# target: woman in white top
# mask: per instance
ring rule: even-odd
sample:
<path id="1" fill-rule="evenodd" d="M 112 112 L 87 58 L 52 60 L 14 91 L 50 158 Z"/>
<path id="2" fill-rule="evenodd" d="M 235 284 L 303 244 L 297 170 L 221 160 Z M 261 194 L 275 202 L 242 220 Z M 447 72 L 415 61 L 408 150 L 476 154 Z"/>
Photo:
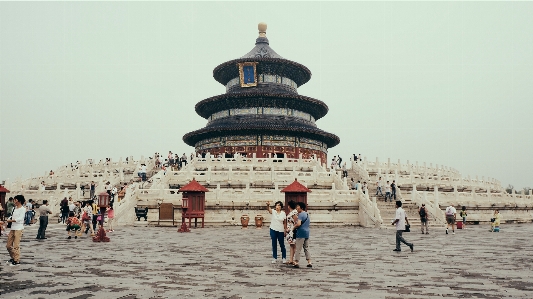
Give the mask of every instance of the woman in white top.
<path id="1" fill-rule="evenodd" d="M 281 250 L 282 256 L 282 262 L 286 264 L 286 251 L 284 242 L 285 232 L 287 228 L 286 223 L 286 214 L 282 209 L 284 204 L 280 201 L 275 202 L 275 210 L 270 209 L 270 202 L 266 202 L 268 211 L 272 215 L 270 227 L 270 234 L 272 241 L 273 258 L 272 263 L 276 263 L 277 259 L 277 243 L 279 242 Z"/>

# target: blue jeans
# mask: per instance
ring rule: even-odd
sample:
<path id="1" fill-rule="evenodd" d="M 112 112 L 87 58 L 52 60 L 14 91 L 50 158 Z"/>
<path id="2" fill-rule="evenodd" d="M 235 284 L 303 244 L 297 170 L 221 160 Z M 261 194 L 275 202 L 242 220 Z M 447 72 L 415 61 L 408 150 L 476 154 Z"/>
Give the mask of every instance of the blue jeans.
<path id="1" fill-rule="evenodd" d="M 27 211 L 25 214 L 25 219 L 24 223 L 27 225 L 30 225 L 31 223 L 32 217 L 32 213 L 31 211 Z"/>
<path id="2" fill-rule="evenodd" d="M 284 242 L 284 232 L 278 232 L 271 229 L 270 230 L 270 234 L 272 241 L 273 258 L 277 260 L 277 243 L 279 242 L 281 250 L 282 255 L 282 259 L 286 259 L 286 250 Z"/>

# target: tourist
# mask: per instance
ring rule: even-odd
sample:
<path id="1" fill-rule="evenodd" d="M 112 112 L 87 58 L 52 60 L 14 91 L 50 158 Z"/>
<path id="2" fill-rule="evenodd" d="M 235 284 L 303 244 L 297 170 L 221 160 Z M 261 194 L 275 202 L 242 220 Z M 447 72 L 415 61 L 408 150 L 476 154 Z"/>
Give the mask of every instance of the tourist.
<path id="1" fill-rule="evenodd" d="M 275 202 L 275 208 L 274 212 L 270 207 L 270 202 L 266 203 L 268 211 L 272 216 L 271 218 L 270 231 L 270 235 L 272 242 L 272 247 L 273 255 L 272 263 L 277 263 L 277 243 L 279 243 L 282 255 L 282 263 L 286 263 L 286 251 L 284 242 L 285 232 L 287 227 L 286 218 L 286 214 L 282 209 L 284 204 L 280 201 Z"/>
<path id="2" fill-rule="evenodd" d="M 52 170 L 50 170 L 49 175 L 50 178 L 53 179 L 54 173 Z"/>
<path id="3" fill-rule="evenodd" d="M 496 228 L 498 228 L 496 231 L 500 231 L 499 230 L 499 229 L 501 218 L 501 214 L 500 214 L 498 209 L 497 209 L 494 211 L 493 218 L 491 218 L 491 227 L 490 231 L 493 232 L 495 231 L 495 227 Z"/>
<path id="4" fill-rule="evenodd" d="M 392 199 L 390 189 L 391 189 L 389 183 L 389 181 L 387 181 L 385 187 L 385 201 L 386 203 L 388 198 L 392 203 Z"/>
<path id="5" fill-rule="evenodd" d="M 456 215 L 456 210 L 451 204 L 450 206 L 446 208 L 445 213 L 447 225 L 446 228 L 446 234 L 448 234 L 448 231 L 450 224 L 452 228 L 452 234 L 455 234 L 454 225 L 455 227 Z"/>
<path id="6" fill-rule="evenodd" d="M 105 185 L 104 184 L 104 188 L 110 199 L 112 198 L 112 193 L 111 195 L 112 187 L 110 183 L 110 181 L 107 181 Z"/>
<path id="7" fill-rule="evenodd" d="M 428 229 L 428 214 L 426 209 L 425 204 L 421 204 L 423 205 L 419 208 L 419 213 L 421 224 L 421 230 L 423 235 L 424 233 L 424 226 L 425 228 L 425 234 L 429 234 Z"/>
<path id="8" fill-rule="evenodd" d="M 343 179 L 344 177 L 348 177 L 348 173 L 346 165 L 346 162 L 344 162 L 342 166 L 342 175 Z"/>
<path id="9" fill-rule="evenodd" d="M 32 205 L 33 200 L 32 199 L 28 199 L 30 200 L 26 203 L 26 207 L 25 220 L 24 224 L 30 226 L 32 222 L 33 215 L 32 211 L 33 207 L 33 203 Z"/>
<path id="10" fill-rule="evenodd" d="M 79 234 L 81 237 L 81 233 L 80 220 L 76 217 L 75 216 L 74 212 L 69 212 L 69 217 L 66 222 L 68 235 L 67 239 L 71 239 L 70 232 L 73 231 L 74 231 L 75 237 L 76 240 Z"/>
<path id="11" fill-rule="evenodd" d="M 185 167 L 187 164 L 187 157 L 185 153 L 184 152 L 181 158 L 182 167 Z"/>
<path id="12" fill-rule="evenodd" d="M 39 226 L 38 233 L 36 239 L 48 239 L 45 237 L 45 233 L 48 223 L 48 214 L 52 214 L 52 212 L 49 207 L 48 205 L 48 201 L 47 200 L 43 200 L 43 204 L 39 207 Z"/>
<path id="13" fill-rule="evenodd" d="M 333 158 L 331 161 L 330 165 L 330 169 L 334 171 L 335 169 L 336 164 L 336 160 Z"/>
<path id="14" fill-rule="evenodd" d="M 127 188 L 127 183 L 124 183 L 124 186 L 121 187 L 121 189 L 118 193 L 118 202 L 120 202 L 125 196 Z"/>
<path id="15" fill-rule="evenodd" d="M 357 184 L 354 180 L 354 178 L 351 178 L 351 180 L 350 184 L 351 190 L 357 190 Z"/>
<path id="16" fill-rule="evenodd" d="M 91 181 L 90 188 L 90 199 L 94 199 L 93 198 L 95 195 L 95 191 L 96 185 L 94 181 Z"/>
<path id="17" fill-rule="evenodd" d="M 365 182 L 367 181 L 363 182 L 362 190 L 363 194 L 367 194 L 366 193 L 368 190 L 367 183 Z"/>
<path id="18" fill-rule="evenodd" d="M 73 203 L 72 197 L 69 197 L 69 213 L 70 211 L 75 212 L 76 207 L 76 203 L 74 201 Z"/>
<path id="19" fill-rule="evenodd" d="M 16 266 L 20 264 L 20 244 L 23 233 L 24 227 L 24 221 L 26 210 L 24 206 L 25 200 L 24 195 L 16 195 L 14 198 L 14 202 L 15 208 L 10 218 L 6 222 L 11 225 L 11 230 L 8 235 L 6 247 L 9 253 L 11 259 L 6 263 L 12 266 Z"/>
<path id="20" fill-rule="evenodd" d="M 298 202 L 296 208 L 298 214 L 298 218 L 297 222 L 294 227 L 296 231 L 295 235 L 296 241 L 296 245 L 294 261 L 293 267 L 299 268 L 299 263 L 300 255 L 302 248 L 303 248 L 307 262 L 307 267 L 312 267 L 311 260 L 311 256 L 308 248 L 309 244 L 310 231 L 309 227 L 310 221 L 308 213 L 305 211 L 306 207 L 305 203 L 301 202 Z"/>
<path id="21" fill-rule="evenodd" d="M 375 195 L 378 196 L 378 192 L 380 196 L 383 196 L 382 191 L 381 182 L 381 178 L 380 176 L 376 183 L 377 188 L 376 193 Z"/>
<path id="22" fill-rule="evenodd" d="M 108 222 L 108 232 L 114 232 L 113 226 L 114 218 L 114 210 L 112 205 L 107 212 Z"/>
<path id="23" fill-rule="evenodd" d="M 93 200 L 91 200 L 90 203 L 92 210 L 92 223 L 93 231 L 96 231 L 97 219 L 97 215 L 99 210 L 97 205 L 95 201 Z M 87 230 L 90 228 L 86 228 L 86 232 L 87 234 Z"/>
<path id="24" fill-rule="evenodd" d="M 356 184 L 356 186 L 355 190 L 360 190 L 361 186 L 360 180 L 358 180 Z"/>
<path id="25" fill-rule="evenodd" d="M 144 164 L 141 164 L 141 171 L 142 181 L 146 181 L 146 178 L 147 168 L 146 164 L 142 163 Z"/>
<path id="26" fill-rule="evenodd" d="M 172 167 L 174 164 L 174 156 L 170 150 L 169 153 L 167 157 L 169 162 L 170 167 Z"/>
<path id="27" fill-rule="evenodd" d="M 7 218 L 11 217 L 12 214 L 15 208 L 14 200 L 13 197 L 10 197 L 6 205 L 6 216 Z"/>
<path id="28" fill-rule="evenodd" d="M 391 224 L 396 226 L 396 248 L 392 251 L 401 252 L 400 243 L 401 242 L 410 247 L 411 251 L 413 251 L 414 247 L 413 243 L 408 243 L 403 237 L 402 235 L 406 228 L 406 224 L 409 224 L 409 222 L 406 214 L 402 207 L 402 202 L 400 201 L 396 201 L 396 211 L 395 220 Z"/>
<path id="29" fill-rule="evenodd" d="M 462 217 L 462 228 L 465 229 L 466 229 L 465 224 L 466 226 L 466 219 L 467 215 L 466 206 L 462 206 L 462 209 L 460 213 L 460 217 Z"/>
<path id="30" fill-rule="evenodd" d="M 46 187 L 45 182 L 43 181 L 41 181 L 40 186 L 40 190 L 41 192 L 45 191 Z"/>
<path id="31" fill-rule="evenodd" d="M 289 212 L 286 219 L 287 226 L 286 231 L 286 239 L 290 247 L 290 251 L 289 262 L 286 264 L 293 265 L 294 263 L 294 258 L 295 250 L 296 246 L 294 233 L 293 229 L 298 219 L 298 213 L 296 209 L 296 203 L 292 200 L 288 202 Z"/>
<path id="32" fill-rule="evenodd" d="M 390 184 L 391 190 L 391 200 L 393 197 L 395 201 L 396 199 L 396 184 L 394 179 L 391 185 Z"/>
<path id="33" fill-rule="evenodd" d="M 65 197 L 60 204 L 60 210 L 61 216 L 58 220 L 58 224 L 62 222 L 64 225 L 66 220 L 67 220 L 70 209 L 66 197 Z"/>
<path id="34" fill-rule="evenodd" d="M 76 201 L 78 202 L 75 202 L 74 213 L 77 218 L 80 219 L 82 210 L 82 206 L 80 201 Z"/>
<path id="35" fill-rule="evenodd" d="M 339 169 L 341 167 L 342 159 L 340 155 L 339 155 L 337 160 L 338 164 Z"/>
<path id="36" fill-rule="evenodd" d="M 353 160 L 356 164 L 357 163 L 358 159 L 357 155 L 355 154 L 353 154 Z"/>
<path id="37" fill-rule="evenodd" d="M 85 205 L 83 209 L 83 213 L 81 219 L 82 220 L 82 224 L 81 231 L 83 232 L 86 227 L 88 229 L 84 231 L 86 235 L 87 234 L 90 228 L 91 232 L 91 236 L 94 236 L 94 230 L 91 225 L 92 215 L 93 217 L 92 208 L 89 202 L 85 202 Z"/>

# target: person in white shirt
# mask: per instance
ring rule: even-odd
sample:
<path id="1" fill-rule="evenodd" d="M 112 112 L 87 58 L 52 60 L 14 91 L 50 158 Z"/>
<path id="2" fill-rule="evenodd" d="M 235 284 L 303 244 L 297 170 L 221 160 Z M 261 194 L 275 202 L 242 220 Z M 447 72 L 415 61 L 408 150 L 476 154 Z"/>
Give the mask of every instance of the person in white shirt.
<path id="1" fill-rule="evenodd" d="M 455 234 L 454 228 L 455 224 L 456 216 L 456 210 L 451 204 L 450 206 L 446 208 L 445 213 L 447 223 L 446 230 L 446 234 L 448 234 L 448 229 L 451 224 L 452 230 L 452 234 Z"/>
<path id="2" fill-rule="evenodd" d="M 402 233 L 405 231 L 406 227 L 405 225 L 410 223 L 409 222 L 405 212 L 402 207 L 402 202 L 400 201 L 396 201 L 396 211 L 395 220 L 391 224 L 396 226 L 396 248 L 392 251 L 401 252 L 400 243 L 401 242 L 410 247 L 412 253 L 414 247 L 413 243 L 409 243 L 403 238 Z"/>
<path id="3" fill-rule="evenodd" d="M 146 181 L 146 178 L 147 168 L 146 164 L 141 164 L 141 171 L 142 181 Z"/>
<path id="4" fill-rule="evenodd" d="M 387 198 L 388 200 L 389 198 L 392 203 L 392 199 L 390 191 L 391 188 L 389 184 L 389 181 L 387 181 L 385 187 L 385 202 L 387 202 Z"/>
<path id="5" fill-rule="evenodd" d="M 6 247 L 9 253 L 11 259 L 6 263 L 12 266 L 16 266 L 20 264 L 20 242 L 23 234 L 24 226 L 24 221 L 26 210 L 24 206 L 25 200 L 24 195 L 16 195 L 14 199 L 15 208 L 10 218 L 5 222 L 11 223 L 11 231 L 9 232 Z"/>
<path id="6" fill-rule="evenodd" d="M 270 229 L 270 235 L 272 242 L 272 254 L 273 258 L 272 263 L 276 263 L 277 259 L 277 243 L 279 242 L 282 255 L 282 263 L 286 263 L 286 249 L 284 243 L 285 235 L 287 227 L 286 218 L 286 214 L 282 209 L 284 204 L 280 201 L 275 202 L 275 210 L 272 210 L 270 206 L 270 202 L 266 203 L 268 211 L 272 215 Z"/>

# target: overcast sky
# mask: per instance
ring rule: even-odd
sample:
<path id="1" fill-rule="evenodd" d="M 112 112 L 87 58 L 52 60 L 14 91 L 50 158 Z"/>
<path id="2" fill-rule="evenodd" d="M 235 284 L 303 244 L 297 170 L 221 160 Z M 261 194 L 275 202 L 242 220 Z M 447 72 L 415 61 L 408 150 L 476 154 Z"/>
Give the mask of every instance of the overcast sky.
<path id="1" fill-rule="evenodd" d="M 57 3 L 0 2 L 0 180 L 37 175 L 77 160 L 148 156 L 156 152 L 192 153 L 193 149 L 182 142 L 185 133 L 204 127 L 207 121 L 195 113 L 194 105 L 205 98 L 224 93 L 226 89 L 212 78 L 212 70 L 219 64 L 242 56 L 254 47 L 258 22 L 267 22 L 270 45 L 282 57 L 306 65 L 313 74 L 311 80 L 299 89 L 299 93 L 324 101 L 329 107 L 329 113 L 317 123 L 319 127 L 340 137 L 341 143 L 329 151 L 330 156 L 339 154 L 345 159 L 354 153 L 373 158 L 432 163 L 456 168 L 464 175 L 492 177 L 518 188 L 533 186 L 533 117 L 533 2 L 262 2 L 141 3 L 131 2 L 97 3 L 93 2 Z"/>

